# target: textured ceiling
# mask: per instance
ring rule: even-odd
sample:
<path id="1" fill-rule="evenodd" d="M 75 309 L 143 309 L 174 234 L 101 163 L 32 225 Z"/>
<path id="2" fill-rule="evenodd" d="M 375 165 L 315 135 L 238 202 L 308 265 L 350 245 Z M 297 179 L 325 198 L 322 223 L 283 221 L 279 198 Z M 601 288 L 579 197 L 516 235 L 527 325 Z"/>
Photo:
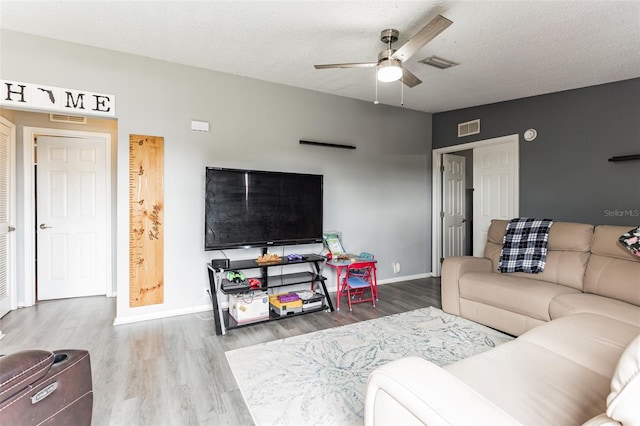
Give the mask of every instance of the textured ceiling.
<path id="1" fill-rule="evenodd" d="M 313 64 L 374 61 L 384 46 L 379 40 L 380 30 L 393 27 L 400 31 L 400 40 L 393 46 L 398 47 L 436 15 L 441 14 L 454 22 L 451 26 L 420 50 L 404 65 L 424 82 L 412 89 L 404 88 L 404 107 L 427 112 L 438 112 L 633 78 L 640 76 L 640 1 L 594 1 L 308 1 L 12 1 L 0 0 L 0 28 L 124 52 L 367 101 L 375 100 L 374 68 L 315 70 Z M 379 83 L 378 96 L 381 103 L 400 106 L 401 83 Z M 461 64 L 453 68 L 441 70 L 416 62 L 432 54 Z"/>

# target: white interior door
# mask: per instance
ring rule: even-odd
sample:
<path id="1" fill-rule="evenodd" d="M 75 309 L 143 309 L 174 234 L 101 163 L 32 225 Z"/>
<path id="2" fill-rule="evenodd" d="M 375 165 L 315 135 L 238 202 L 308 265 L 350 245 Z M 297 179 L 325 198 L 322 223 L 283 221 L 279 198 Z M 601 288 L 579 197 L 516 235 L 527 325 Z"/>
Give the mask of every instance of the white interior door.
<path id="1" fill-rule="evenodd" d="M 473 149 L 474 200 L 473 213 L 474 226 L 473 237 L 473 256 L 483 257 L 488 230 L 492 219 L 511 219 L 518 216 L 518 158 L 517 143 L 501 143 Z"/>
<path id="2" fill-rule="evenodd" d="M 107 266 L 107 198 L 106 147 L 104 141 L 96 138 L 49 136 L 37 136 L 37 176 L 36 181 L 37 215 L 37 299 L 42 300 L 106 294 Z"/>
<path id="3" fill-rule="evenodd" d="M 443 208 L 442 221 L 443 231 L 442 235 L 443 241 L 443 257 L 464 255 L 465 231 L 465 182 L 466 168 L 465 157 L 451 154 L 443 154 L 443 199 L 442 204 Z"/>
<path id="4" fill-rule="evenodd" d="M 0 116 L 0 318 L 12 309 L 12 300 L 15 289 L 15 272 L 16 268 L 15 243 L 15 219 L 15 128 L 14 124 Z"/>

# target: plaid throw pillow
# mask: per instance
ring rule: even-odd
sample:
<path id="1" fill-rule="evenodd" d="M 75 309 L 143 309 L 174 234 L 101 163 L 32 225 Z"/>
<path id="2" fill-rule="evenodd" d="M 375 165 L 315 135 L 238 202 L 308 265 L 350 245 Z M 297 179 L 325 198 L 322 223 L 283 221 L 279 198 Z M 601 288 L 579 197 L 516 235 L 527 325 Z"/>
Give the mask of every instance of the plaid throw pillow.
<path id="1" fill-rule="evenodd" d="M 636 256 L 640 257 L 640 226 L 632 229 L 628 232 L 620 236 L 619 240 L 622 244 L 625 247 L 632 252 Z"/>

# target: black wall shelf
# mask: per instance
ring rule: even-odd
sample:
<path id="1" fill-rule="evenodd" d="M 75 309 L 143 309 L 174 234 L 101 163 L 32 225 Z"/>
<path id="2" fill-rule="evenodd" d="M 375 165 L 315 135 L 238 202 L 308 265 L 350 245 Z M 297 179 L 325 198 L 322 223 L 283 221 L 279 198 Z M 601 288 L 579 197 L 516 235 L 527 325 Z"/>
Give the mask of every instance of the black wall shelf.
<path id="1" fill-rule="evenodd" d="M 640 160 L 640 154 L 633 154 L 635 155 L 618 156 L 612 157 L 607 160 L 611 162 L 631 161 L 636 160 Z"/>
<path id="2" fill-rule="evenodd" d="M 345 145 L 332 143 L 318 142 L 302 140 L 300 140 L 299 143 L 305 145 L 311 145 L 318 146 L 335 148 L 350 149 L 356 149 L 356 146 L 350 145 Z"/>

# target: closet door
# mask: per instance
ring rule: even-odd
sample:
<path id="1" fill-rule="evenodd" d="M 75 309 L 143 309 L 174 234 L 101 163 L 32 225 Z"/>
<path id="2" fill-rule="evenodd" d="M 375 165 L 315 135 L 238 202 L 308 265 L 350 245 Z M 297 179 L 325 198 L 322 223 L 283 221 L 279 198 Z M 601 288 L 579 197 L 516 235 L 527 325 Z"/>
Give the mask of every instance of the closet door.
<path id="1" fill-rule="evenodd" d="M 0 318 L 12 309 L 12 296 L 15 291 L 15 273 L 16 269 L 15 244 L 15 197 L 15 125 L 0 116 Z"/>

